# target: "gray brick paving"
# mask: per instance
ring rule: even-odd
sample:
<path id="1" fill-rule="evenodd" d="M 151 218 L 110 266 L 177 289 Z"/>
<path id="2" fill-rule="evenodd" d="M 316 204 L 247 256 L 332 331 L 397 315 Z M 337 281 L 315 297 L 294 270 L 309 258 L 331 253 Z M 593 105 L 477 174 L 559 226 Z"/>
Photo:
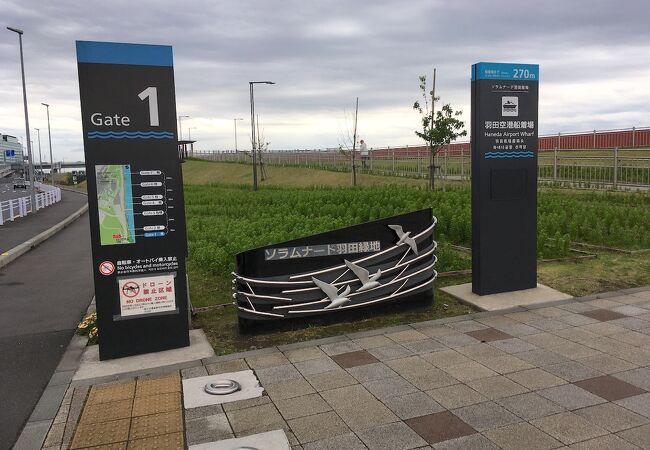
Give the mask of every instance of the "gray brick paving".
<path id="1" fill-rule="evenodd" d="M 440 443 L 434 444 L 433 448 L 436 450 L 465 450 L 469 449 L 478 450 L 499 450 L 499 447 L 483 435 L 477 434 L 473 434 L 471 435 L 445 441 Z"/>
<path id="2" fill-rule="evenodd" d="M 394 377 L 398 374 L 386 365 L 386 364 L 379 362 L 381 363 L 373 363 L 354 367 L 347 369 L 348 373 L 354 377 L 357 381 L 362 383 L 385 378 Z"/>
<path id="3" fill-rule="evenodd" d="M 355 433 L 347 433 L 306 444 L 303 446 L 304 450 L 366 450 L 367 448 Z"/>
<path id="4" fill-rule="evenodd" d="M 489 430 L 485 433 L 487 437 L 500 446 L 503 450 L 515 450 L 519 449 L 536 450 L 548 450 L 557 448 L 562 445 L 559 441 L 529 424 L 524 422 L 503 427 L 502 428 Z"/>
<path id="5" fill-rule="evenodd" d="M 333 410 L 322 398 L 319 394 L 314 393 L 308 395 L 275 401 L 275 403 L 282 416 L 287 420 L 327 412 Z"/>
<path id="6" fill-rule="evenodd" d="M 426 415 L 444 411 L 445 409 L 430 396 L 425 393 L 417 390 L 416 392 L 398 396 L 389 397 L 383 400 L 385 405 L 402 420 Z"/>
<path id="7" fill-rule="evenodd" d="M 185 411 L 186 435 L 188 445 L 275 429 L 285 429 L 293 449 L 317 450 L 322 449 L 503 449 L 615 449 L 650 448 L 650 392 L 609 402 L 572 383 L 609 374 L 646 391 L 650 391 L 650 287 L 623 294 L 615 293 L 528 309 L 523 308 L 363 332 L 205 360 L 204 365 L 181 369 L 183 378 L 253 369 L 265 390 L 264 397 Z M 41 405 L 63 403 L 47 410 L 48 421 L 29 422 L 21 442 L 46 442 L 52 448 L 67 448 L 87 392 L 87 388 L 68 389 L 65 372 L 49 385 L 56 390 L 57 401 L 48 402 L 48 393 Z M 407 424 L 449 411 L 478 432 L 442 442 L 427 443 Z M 330 357 L 364 349 L 380 361 L 343 369 Z M 491 327 L 514 337 L 483 343 L 466 334 Z M 603 322 L 581 314 L 598 309 L 617 312 L 626 317 Z"/>
<path id="8" fill-rule="evenodd" d="M 595 405 L 607 401 L 579 387 L 572 384 L 567 384 L 565 385 L 549 388 L 537 391 L 538 394 L 567 409 L 572 410 Z"/>
<path id="9" fill-rule="evenodd" d="M 403 422 L 397 422 L 389 424 L 382 425 L 364 430 L 356 433 L 371 450 L 406 450 L 421 447 L 427 444 L 422 438 Z"/>
<path id="10" fill-rule="evenodd" d="M 494 428 L 498 428 L 521 421 L 518 417 L 494 402 L 486 402 L 468 406 L 451 411 L 457 416 L 476 430 L 483 431 Z"/>
<path id="11" fill-rule="evenodd" d="M 533 420 L 531 423 L 536 427 L 563 443 L 567 445 L 609 434 L 606 430 L 593 424 L 579 416 L 571 412 L 566 412 Z"/>
<path id="12" fill-rule="evenodd" d="M 185 427 L 186 440 L 188 445 L 192 445 L 232 438 L 235 437 L 229 423 L 225 413 L 218 414 L 209 415 L 190 420 L 186 420 Z"/>
<path id="13" fill-rule="evenodd" d="M 650 419 L 650 393 L 647 393 L 636 396 L 630 397 L 616 401 L 615 403 L 619 405 L 624 407 L 629 410 L 644 416 Z"/>
<path id="14" fill-rule="evenodd" d="M 496 402 L 523 419 L 530 420 L 565 411 L 563 407 L 533 392 L 530 392 L 496 400 Z"/>

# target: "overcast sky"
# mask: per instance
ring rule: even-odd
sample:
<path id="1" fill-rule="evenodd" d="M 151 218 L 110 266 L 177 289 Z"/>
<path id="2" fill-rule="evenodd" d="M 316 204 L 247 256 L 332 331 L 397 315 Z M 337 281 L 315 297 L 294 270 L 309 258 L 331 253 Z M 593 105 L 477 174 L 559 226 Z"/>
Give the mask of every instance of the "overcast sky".
<path id="1" fill-rule="evenodd" d="M 234 148 L 233 117 L 246 119 L 238 123 L 240 147 L 250 146 L 248 81 L 271 79 L 276 85 L 256 88 L 256 107 L 265 138 L 273 149 L 337 147 L 350 124 L 355 97 L 359 96 L 359 134 L 371 147 L 419 143 L 413 131 L 420 123 L 412 104 L 418 97 L 418 76 L 437 68 L 437 91 L 443 102 L 463 111 L 469 128 L 470 64 L 480 61 L 540 63 L 540 133 L 650 126 L 650 2 L 646 0 L 501 0 L 318 1 L 292 0 L 184 1 L 154 0 L 68 1 L 0 0 L 1 21 L 0 40 L 0 132 L 21 137 L 25 135 L 17 36 L 3 28 L 8 25 L 23 28 L 30 125 L 47 130 L 43 101 L 51 104 L 52 134 L 55 159 L 83 159 L 83 153 L 75 47 L 75 40 L 89 40 L 165 44 L 173 45 L 178 113 L 191 116 L 183 122 L 185 138 L 189 126 L 199 149 L 230 149 Z"/>

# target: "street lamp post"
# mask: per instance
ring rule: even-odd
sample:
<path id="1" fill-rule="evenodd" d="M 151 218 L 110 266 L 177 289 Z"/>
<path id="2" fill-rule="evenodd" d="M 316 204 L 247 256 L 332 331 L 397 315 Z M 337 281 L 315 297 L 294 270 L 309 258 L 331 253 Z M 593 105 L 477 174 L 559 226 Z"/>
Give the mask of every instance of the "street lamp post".
<path id="1" fill-rule="evenodd" d="M 233 118 L 234 126 L 234 130 L 235 146 L 235 150 L 236 154 L 238 150 L 237 139 L 237 127 L 236 125 L 237 121 L 243 121 L 243 118 Z"/>
<path id="2" fill-rule="evenodd" d="M 193 129 L 197 129 L 197 127 L 188 127 L 188 140 L 191 141 L 192 141 L 191 134 L 191 130 Z M 193 144 L 194 143 L 190 142 L 190 156 L 194 157 L 193 150 Z"/>
<path id="3" fill-rule="evenodd" d="M 54 166 L 52 150 L 51 135 L 50 123 L 49 110 L 49 104 L 44 103 L 40 103 L 46 107 L 47 114 L 48 132 L 49 147 L 50 157 L 50 171 L 51 183 L 53 187 L 54 185 Z"/>
<path id="4" fill-rule="evenodd" d="M 182 137 L 182 119 L 185 118 L 189 118 L 189 116 L 187 115 L 180 115 L 178 116 L 179 128 L 179 135 L 180 139 L 178 140 L 183 140 Z"/>
<path id="5" fill-rule="evenodd" d="M 39 160 L 39 168 L 41 176 L 41 180 L 42 182 L 43 171 L 42 158 L 41 145 L 40 134 L 40 130 L 39 128 L 35 128 L 35 129 L 37 132 L 38 140 Z"/>
<path id="6" fill-rule="evenodd" d="M 28 153 L 28 157 L 30 173 L 31 191 L 30 193 L 32 209 L 33 214 L 37 212 L 35 190 L 34 169 L 31 148 L 29 128 L 28 110 L 27 101 L 23 53 L 22 40 L 23 30 L 11 27 L 7 27 L 8 30 L 17 33 L 19 37 L 20 58 L 24 106 L 25 123 L 26 131 L 26 142 Z"/>
<path id="7" fill-rule="evenodd" d="M 254 81 L 249 83 L 250 93 L 251 115 L 251 129 L 252 151 L 253 179 L 253 191 L 257 191 L 258 187 L 257 182 L 257 151 L 256 147 L 255 124 L 255 118 L 254 95 L 254 84 L 267 84 L 272 85 L 276 82 L 268 81 Z"/>

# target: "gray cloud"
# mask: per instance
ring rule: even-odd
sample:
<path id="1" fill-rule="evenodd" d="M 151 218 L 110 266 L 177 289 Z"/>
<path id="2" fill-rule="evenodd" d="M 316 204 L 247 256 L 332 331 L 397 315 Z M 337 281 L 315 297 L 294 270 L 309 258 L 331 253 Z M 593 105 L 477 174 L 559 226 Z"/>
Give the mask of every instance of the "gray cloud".
<path id="1" fill-rule="evenodd" d="M 412 130 L 418 126 L 418 117 L 409 107 L 418 96 L 417 77 L 438 68 L 437 92 L 469 117 L 469 65 L 480 60 L 533 62 L 541 65 L 540 128 L 544 132 L 650 125 L 648 104 L 650 67 L 646 57 L 650 49 L 649 4 L 642 0 L 557 1 L 529 2 L 504 0 L 311 2 L 250 0 L 234 2 L 186 1 L 37 2 L 33 0 L 0 0 L 4 24 L 25 28 L 25 52 L 32 126 L 45 128 L 41 100 L 52 104 L 54 150 L 69 160 L 83 157 L 74 43 L 76 39 L 172 44 L 174 49 L 178 113 L 191 115 L 186 126 L 198 127 L 191 133 L 200 140 L 200 148 L 232 148 L 232 117 L 240 117 L 240 145 L 245 144 L 249 114 L 247 81 L 271 78 L 277 86 L 260 86 L 256 93 L 257 110 L 272 148 L 336 147 L 345 124 L 344 110 L 351 111 L 356 95 L 361 99 L 360 130 L 372 146 L 418 143 Z M 0 131 L 24 136 L 16 35 L 0 32 L 0 96 Z"/>

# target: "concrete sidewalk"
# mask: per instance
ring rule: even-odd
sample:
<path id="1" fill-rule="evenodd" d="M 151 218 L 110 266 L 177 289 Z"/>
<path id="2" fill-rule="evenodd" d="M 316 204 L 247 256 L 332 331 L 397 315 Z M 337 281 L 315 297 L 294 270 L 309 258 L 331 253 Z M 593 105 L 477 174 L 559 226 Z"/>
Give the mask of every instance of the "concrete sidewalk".
<path id="1" fill-rule="evenodd" d="M 87 203 L 87 195 L 83 193 L 79 193 L 68 190 L 62 190 L 62 198 L 60 202 L 43 209 L 39 210 L 37 214 L 30 214 L 25 217 L 18 218 L 12 222 L 7 222 L 0 227 L 0 253 L 5 252 L 25 242 L 62 221 Z"/>
<path id="2" fill-rule="evenodd" d="M 179 370 L 183 379 L 252 369 L 266 391 L 263 397 L 181 411 L 182 394 L 178 382 L 179 368 L 169 368 L 166 378 L 130 377 L 108 385 L 69 387 L 44 444 L 48 448 L 85 448 L 99 444 L 133 448 L 174 448 L 283 429 L 294 449 L 507 449 L 650 449 L 650 286 L 543 305 L 443 319 L 206 359 L 201 364 Z M 138 395 L 139 386 L 157 386 Z M 100 430 L 120 430 L 111 434 Z M 82 425 L 74 431 L 81 416 Z"/>

